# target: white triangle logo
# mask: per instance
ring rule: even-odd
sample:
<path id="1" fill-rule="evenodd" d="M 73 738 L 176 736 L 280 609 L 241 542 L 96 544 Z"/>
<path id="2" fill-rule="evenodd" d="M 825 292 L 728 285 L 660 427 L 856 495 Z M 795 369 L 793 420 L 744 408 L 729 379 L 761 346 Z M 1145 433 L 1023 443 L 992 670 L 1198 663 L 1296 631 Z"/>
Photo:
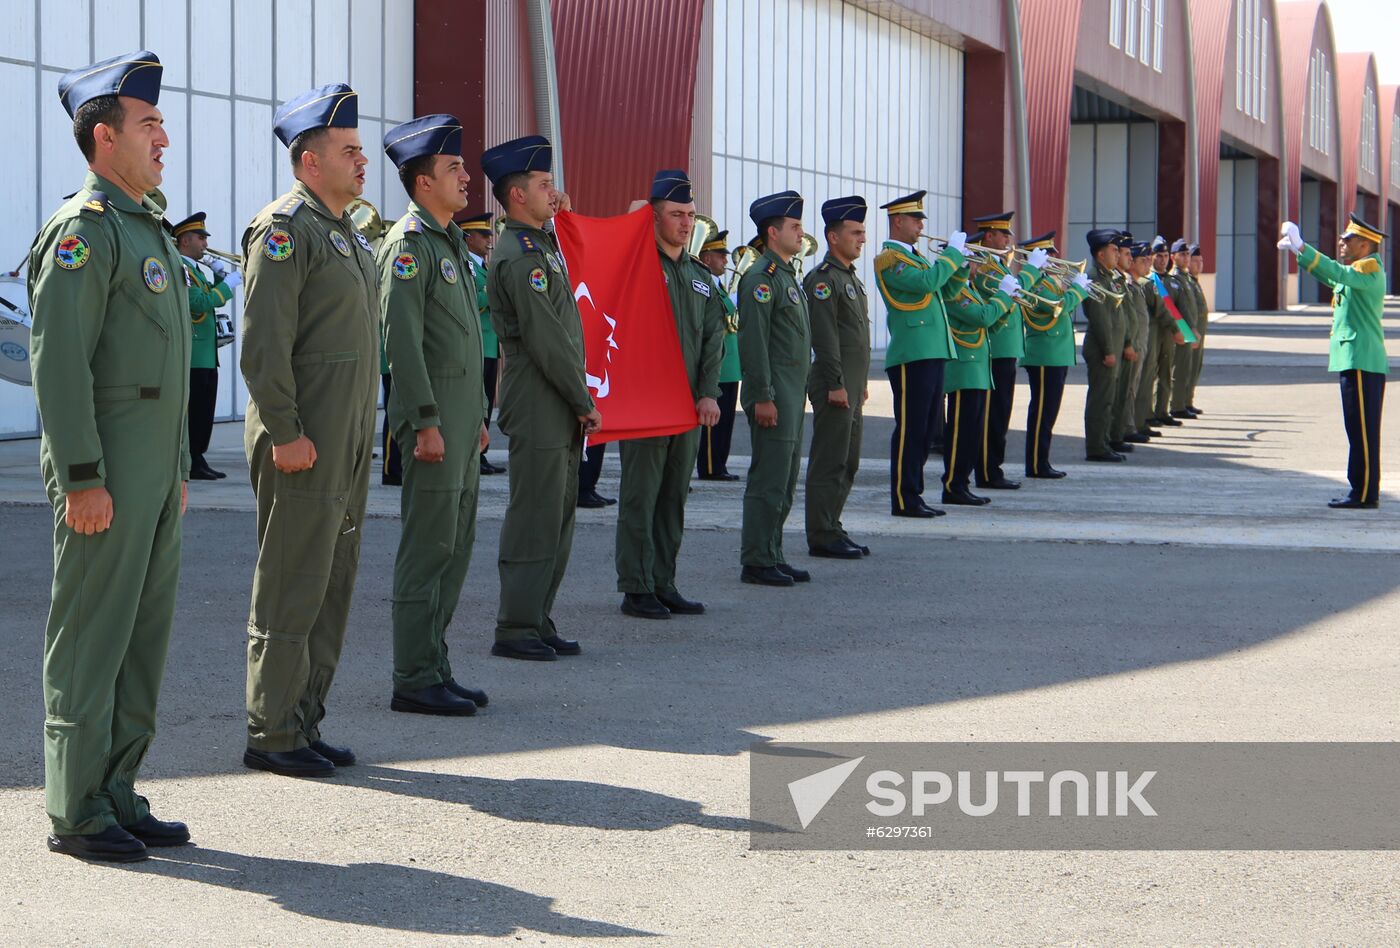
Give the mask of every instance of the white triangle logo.
<path id="1" fill-rule="evenodd" d="M 805 830 L 840 789 L 851 774 L 865 758 L 863 756 L 788 783 L 788 789 L 801 824 L 801 828 Z"/>

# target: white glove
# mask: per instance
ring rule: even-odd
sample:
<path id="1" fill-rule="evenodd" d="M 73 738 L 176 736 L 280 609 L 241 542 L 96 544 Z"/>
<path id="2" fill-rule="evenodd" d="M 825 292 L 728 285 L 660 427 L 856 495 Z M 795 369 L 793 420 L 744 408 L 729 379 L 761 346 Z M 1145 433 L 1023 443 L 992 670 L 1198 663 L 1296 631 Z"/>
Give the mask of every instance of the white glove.
<path id="1" fill-rule="evenodd" d="M 1294 222 L 1286 221 L 1280 228 L 1281 237 L 1276 246 L 1281 250 L 1288 250 L 1295 254 L 1299 253 L 1302 248 L 1303 242 L 1298 227 Z"/>
<path id="2" fill-rule="evenodd" d="M 1082 290 L 1087 291 L 1091 281 L 1087 274 L 1081 271 L 1072 279 L 1072 284 Z"/>
<path id="3" fill-rule="evenodd" d="M 241 284 L 243 278 L 240 271 L 235 270 L 231 270 L 224 275 L 218 282 L 222 282 L 231 290 L 237 287 Z"/>
<path id="4" fill-rule="evenodd" d="M 1026 260 L 1026 265 L 1038 269 L 1042 269 L 1049 258 L 1049 251 L 1043 248 L 1038 248 L 1030 253 Z"/>
<path id="5" fill-rule="evenodd" d="M 947 246 L 956 250 L 960 253 L 965 253 L 967 242 L 967 236 L 965 232 L 960 231 L 956 231 L 951 234 L 947 243 Z"/>
<path id="6" fill-rule="evenodd" d="M 1002 277 L 998 286 L 999 291 L 1013 298 L 1017 298 L 1020 294 L 1021 286 L 1018 279 L 1009 274 Z"/>
<path id="7" fill-rule="evenodd" d="M 216 283 L 223 281 L 228 272 L 228 268 L 226 264 L 217 258 L 205 258 L 208 260 L 207 265 L 212 273 Z"/>

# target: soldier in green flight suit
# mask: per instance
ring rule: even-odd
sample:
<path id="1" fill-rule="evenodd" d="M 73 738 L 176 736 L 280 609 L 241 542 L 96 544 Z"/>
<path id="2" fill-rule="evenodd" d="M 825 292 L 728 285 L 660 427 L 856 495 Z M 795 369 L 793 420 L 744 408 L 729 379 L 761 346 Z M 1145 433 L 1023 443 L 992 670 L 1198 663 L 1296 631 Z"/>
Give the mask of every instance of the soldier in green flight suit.
<path id="1" fill-rule="evenodd" d="M 981 488 L 1006 490 L 1019 488 L 1021 484 L 1006 477 L 1003 470 L 1008 429 L 1013 409 L 1017 362 L 1024 354 L 1024 334 L 1021 302 L 988 329 L 992 385 L 983 419 L 983 429 L 980 456 L 975 469 L 975 484 Z M 991 253 L 977 269 L 974 286 L 982 299 L 990 299 L 996 292 L 1001 278 L 1011 272 L 1014 212 L 1007 211 L 973 219 L 981 228 L 978 238 L 980 245 L 1007 254 L 1004 258 Z M 1016 276 L 1022 289 L 1028 290 L 1038 281 L 1049 251 L 1032 250 Z"/>
<path id="2" fill-rule="evenodd" d="M 345 84 L 334 84 L 309 90 L 281 105 L 274 114 L 274 132 L 289 151 L 295 183 L 290 191 L 256 214 L 242 240 L 247 285 L 240 364 L 249 394 L 245 427 L 245 448 L 257 505 L 258 554 L 248 623 L 247 674 L 248 743 L 244 765 L 288 776 L 327 776 L 356 760 L 352 750 L 323 741 L 320 726 L 343 643 L 358 564 L 374 438 L 379 351 L 378 276 L 369 242 L 356 230 L 346 208 L 362 192 L 366 159 L 360 145 L 356 93 Z"/>
<path id="3" fill-rule="evenodd" d="M 1132 451 L 1135 444 L 1147 443 L 1149 439 L 1138 434 L 1136 425 L 1137 389 L 1141 382 L 1152 331 L 1151 308 L 1148 298 L 1149 286 L 1144 284 L 1151 267 L 1151 252 L 1149 243 L 1135 241 L 1125 248 L 1120 246 L 1120 270 L 1124 275 L 1128 294 L 1123 307 L 1126 325 L 1126 338 L 1122 364 L 1120 368 L 1114 414 L 1109 433 L 1111 449 L 1123 453 Z"/>
<path id="4" fill-rule="evenodd" d="M 811 354 L 810 321 L 805 298 L 799 288 L 792 259 L 801 250 L 803 199 L 796 191 L 788 190 L 754 200 L 748 211 L 765 246 L 762 254 L 741 278 L 737 294 L 740 315 L 739 346 L 743 374 L 742 403 L 750 428 L 752 458 L 745 489 L 741 536 L 742 582 L 773 586 L 787 586 L 811 580 L 809 572 L 787 564 L 783 549 L 783 527 L 791 508 L 800 467 L 807 383 Z"/>
<path id="5" fill-rule="evenodd" d="M 543 228 L 553 217 L 557 192 L 551 175 L 552 147 L 542 136 L 526 136 L 487 150 L 480 161 L 496 197 L 508 219 L 493 254 L 487 285 L 489 307 L 504 363 L 498 424 L 509 439 L 510 499 L 501 530 L 498 559 L 501 591 L 492 655 L 543 662 L 581 653 L 579 642 L 561 637 L 550 615 L 571 554 L 583 438 L 601 427 L 601 418 L 586 383 L 582 323 L 555 238 Z"/>
<path id="6" fill-rule="evenodd" d="M 806 535 L 810 554 L 817 557 L 859 559 L 871 551 L 849 538 L 840 519 L 859 467 L 863 425 L 863 405 L 867 399 L 871 344 L 867 294 L 854 266 L 865 244 L 867 204 L 859 195 L 828 200 L 821 208 L 828 248 L 824 261 L 803 278 L 811 320 L 812 360 L 808 389 L 814 417 L 805 493 Z"/>
<path id="7" fill-rule="evenodd" d="M 957 357 L 944 306 L 942 288 L 963 265 L 966 234 L 956 231 L 936 258 L 930 262 L 915 246 L 924 229 L 923 190 L 881 205 L 888 215 L 890 234 L 874 262 L 876 283 L 887 308 L 888 341 L 884 363 L 893 394 L 895 428 L 891 438 L 891 514 L 898 517 L 932 518 L 945 513 L 924 502 L 924 469 L 929 453 L 930 431 L 942 409 L 944 365 Z"/>
<path id="8" fill-rule="evenodd" d="M 212 283 L 204 274 L 200 262 L 206 256 L 210 235 L 205 226 L 207 215 L 201 210 L 171 226 L 170 231 L 180 255 L 187 285 L 192 328 L 192 343 L 188 421 L 189 428 L 192 480 L 214 480 L 226 478 L 226 474 L 211 467 L 205 458 L 211 440 L 218 388 L 218 342 L 215 310 L 232 300 L 234 288 L 241 284 L 242 274 L 216 258 L 211 258 Z"/>
<path id="9" fill-rule="evenodd" d="M 1194 243 L 1189 245 L 1188 267 L 1186 273 L 1197 306 L 1197 310 L 1200 317 L 1197 329 L 1198 343 L 1193 349 L 1191 381 L 1187 393 L 1187 410 L 1198 415 L 1203 413 L 1194 404 L 1195 391 L 1202 371 L 1205 351 L 1205 341 L 1208 331 L 1210 306 L 1199 278 L 1204 262 L 1200 245 Z"/>
<path id="10" fill-rule="evenodd" d="M 973 494 L 969 488 L 969 479 L 980 462 L 985 431 L 984 417 L 993 383 L 988 330 L 1016 307 L 1021 287 L 1017 277 L 1003 272 L 990 297 L 985 298 L 976 290 L 978 261 L 974 261 L 960 270 L 940 289 L 945 301 L 949 328 L 956 346 L 956 354 L 946 367 L 944 385 L 947 392 L 947 426 L 943 447 L 944 467 L 942 502 L 949 505 L 980 506 L 989 503 L 989 498 Z"/>
<path id="11" fill-rule="evenodd" d="M 1149 312 L 1149 330 L 1146 350 L 1142 353 L 1143 371 L 1138 386 L 1134 410 L 1134 431 L 1144 439 L 1160 436 L 1162 432 L 1151 426 L 1161 423 L 1154 412 L 1155 392 L 1161 390 L 1164 407 L 1168 404 L 1170 389 L 1170 375 L 1175 343 L 1185 341 L 1177 329 L 1174 318 L 1163 301 L 1158 286 L 1156 270 L 1161 260 L 1167 257 L 1167 245 L 1162 237 L 1156 236 L 1151 243 L 1149 250 L 1149 268 L 1142 285 Z M 1164 371 L 1168 380 L 1165 384 L 1159 386 L 1159 378 Z"/>
<path id="12" fill-rule="evenodd" d="M 1109 429 L 1112 421 L 1119 363 L 1126 337 L 1126 322 L 1122 306 L 1127 305 L 1124 289 L 1117 276 L 1119 230 L 1095 228 L 1085 237 L 1094 260 L 1090 277 L 1106 298 L 1102 302 L 1090 297 L 1081 303 L 1088 323 L 1083 346 L 1083 354 L 1088 372 L 1088 387 L 1085 410 L 1085 447 L 1087 460 L 1121 462 L 1126 457 L 1109 447 Z"/>
<path id="13" fill-rule="evenodd" d="M 1334 288 L 1333 315 L 1329 347 L 1329 370 L 1339 374 L 1343 419 L 1350 447 L 1347 474 L 1351 489 L 1346 496 L 1331 500 L 1328 507 L 1348 509 L 1377 509 L 1381 485 L 1380 446 L 1383 395 L 1389 369 L 1382 320 L 1387 281 L 1379 253 L 1382 241 L 1390 236 L 1353 214 L 1338 244 L 1338 260 L 1333 260 L 1302 241 L 1297 225 L 1287 221 L 1282 227 L 1278 247 L 1296 254 L 1302 270 Z"/>
<path id="14" fill-rule="evenodd" d="M 1200 308 L 1200 302 L 1192 286 L 1189 272 L 1190 246 L 1185 239 L 1178 239 L 1172 245 L 1171 252 L 1173 266 L 1169 276 L 1164 278 L 1172 299 L 1189 327 L 1197 337 L 1196 341 L 1175 347 L 1173 364 L 1170 418 L 1192 420 L 1200 413 L 1190 408 L 1190 395 L 1193 379 L 1195 352 L 1200 348 L 1200 338 L 1208 313 Z"/>
<path id="15" fill-rule="evenodd" d="M 469 177 L 461 157 L 461 125 L 453 115 L 433 114 L 391 128 L 384 137 L 385 152 L 394 163 L 411 202 L 378 247 L 379 297 L 385 346 L 394 382 L 387 410 L 404 465 L 401 505 L 402 530 L 394 568 L 392 617 L 394 668 L 390 709 L 410 713 L 467 716 L 488 702 L 483 692 L 460 685 L 453 678 L 445 635 L 458 603 L 475 540 L 479 457 L 487 440 L 479 319 L 472 263 L 463 235 L 451 218 L 466 206 Z"/>
<path id="16" fill-rule="evenodd" d="M 487 259 L 493 245 L 494 233 L 492 226 L 493 215 L 488 212 L 460 220 L 459 226 L 465 238 L 472 267 L 483 352 L 483 383 L 485 395 L 487 426 L 489 430 L 490 417 L 495 405 L 499 371 L 499 342 L 492 323 L 486 289 L 488 268 Z M 484 448 L 480 456 L 480 473 L 484 476 L 504 473 L 505 468 L 489 461 Z"/>
<path id="17" fill-rule="evenodd" d="M 1170 247 L 1164 237 L 1158 236 L 1152 241 L 1153 260 L 1152 287 L 1156 292 L 1163 314 L 1162 319 L 1170 322 L 1170 327 L 1161 322 L 1154 338 L 1155 388 L 1152 412 L 1147 420 L 1149 426 L 1180 427 L 1184 422 L 1171 416 L 1170 406 L 1178 347 L 1187 345 L 1187 340 L 1177 325 L 1175 316 L 1167 304 L 1168 299 L 1174 306 L 1183 289 L 1171 271 Z M 1167 296 L 1161 295 L 1165 288 Z"/>
<path id="18" fill-rule="evenodd" d="M 727 468 L 738 399 L 739 385 L 742 378 L 738 345 L 738 308 L 726 290 L 724 280 L 730 261 L 727 243 L 728 230 L 721 230 L 702 245 L 698 259 L 711 272 L 711 279 L 725 312 L 725 331 L 719 375 L 719 398 L 720 418 L 717 424 L 703 429 L 697 457 L 697 475 L 700 480 L 738 481 L 739 475 L 730 473 Z"/>
<path id="19" fill-rule="evenodd" d="M 163 71 L 155 54 L 143 49 L 68 73 L 59 82 L 59 96 L 88 167 L 83 186 L 50 217 L 32 243 L 28 260 L 32 380 L 42 426 L 40 465 L 53 515 L 54 575 L 43 652 L 45 802 L 52 829 L 48 849 L 86 859 L 126 862 L 147 858 L 146 847 L 179 845 L 190 840 L 185 824 L 157 820 L 133 785 L 155 733 L 156 709 L 175 608 L 189 457 L 186 429 L 191 326 L 179 255 L 162 226 L 161 152 L 169 143 L 157 105 Z"/>
<path id="20" fill-rule="evenodd" d="M 700 427 L 710 428 L 719 421 L 719 374 L 726 318 L 709 270 L 686 251 L 695 225 L 695 204 L 688 173 L 679 169 L 667 169 L 656 172 L 649 197 L 659 264 L 665 283 L 687 378 L 700 426 L 679 434 L 623 440 L 619 446 L 621 469 L 615 551 L 618 592 L 623 592 L 622 613 L 639 618 L 668 619 L 673 614 L 696 615 L 705 613 L 704 604 L 684 597 L 676 586 L 676 564 L 684 532 L 684 513 L 700 438 Z"/>
<path id="21" fill-rule="evenodd" d="M 1075 274 L 1070 285 L 1064 287 L 1064 277 L 1045 270 L 1031 289 L 1037 300 L 1020 302 L 1025 330 L 1025 354 L 1021 361 L 1027 373 L 1030 398 L 1027 409 L 1025 471 L 1028 478 L 1057 479 L 1067 475 L 1050 464 L 1050 449 L 1054 426 L 1058 417 L 1069 367 L 1076 363 L 1073 313 L 1087 294 L 1089 278 L 1083 271 Z M 1021 244 L 1025 251 L 1045 250 L 1049 255 L 1057 255 L 1052 231 Z"/>

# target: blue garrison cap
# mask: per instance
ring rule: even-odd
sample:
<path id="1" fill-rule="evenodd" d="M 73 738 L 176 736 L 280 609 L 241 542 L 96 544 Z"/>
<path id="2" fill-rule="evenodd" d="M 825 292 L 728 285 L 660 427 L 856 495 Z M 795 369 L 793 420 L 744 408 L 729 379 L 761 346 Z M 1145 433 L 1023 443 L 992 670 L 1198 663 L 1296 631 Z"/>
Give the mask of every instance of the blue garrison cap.
<path id="1" fill-rule="evenodd" d="M 867 204 L 864 198 L 859 195 L 830 199 L 822 205 L 821 212 L 824 222 L 829 225 L 844 221 L 865 222 L 867 214 Z"/>
<path id="2" fill-rule="evenodd" d="M 1114 242 L 1119 248 L 1126 249 L 1131 249 L 1135 242 L 1131 232 L 1123 231 L 1118 231 Z"/>
<path id="3" fill-rule="evenodd" d="M 1171 254 L 1184 253 L 1182 252 L 1189 253 L 1190 244 L 1183 238 L 1180 238 L 1173 242 L 1171 249 Z"/>
<path id="4" fill-rule="evenodd" d="M 358 128 L 358 95 L 345 83 L 336 83 L 308 90 L 282 104 L 274 113 L 274 133 L 285 146 L 289 146 L 299 136 L 308 131 L 319 128 Z"/>
<path id="5" fill-rule="evenodd" d="M 1115 245 L 1120 232 L 1115 229 L 1103 228 L 1089 231 L 1085 238 L 1092 254 L 1105 246 Z"/>
<path id="6" fill-rule="evenodd" d="M 1146 256 L 1150 256 L 1152 253 L 1151 245 L 1145 242 L 1137 242 L 1132 245 L 1131 250 L 1132 258 L 1137 259 Z"/>
<path id="7" fill-rule="evenodd" d="M 805 201 L 796 191 L 786 190 L 775 194 L 759 198 L 752 202 L 749 209 L 749 216 L 756 226 L 761 226 L 763 221 L 773 218 L 791 217 L 801 219 Z"/>
<path id="8" fill-rule="evenodd" d="M 484 152 L 481 158 L 481 166 L 484 173 L 493 183 L 512 174 L 531 172 L 549 172 L 552 167 L 552 146 L 544 136 L 533 135 L 515 139 L 496 146 Z"/>
<path id="9" fill-rule="evenodd" d="M 665 201 L 683 204 L 693 203 L 694 199 L 691 183 L 686 171 L 677 169 L 667 169 L 656 172 L 650 195 L 652 201 Z"/>
<path id="10" fill-rule="evenodd" d="M 163 68 L 157 56 L 148 49 L 120 55 L 67 73 L 59 79 L 58 90 L 61 102 L 71 119 L 83 104 L 95 98 L 110 95 L 118 95 L 136 98 L 154 105 L 158 103 Z"/>
<path id="11" fill-rule="evenodd" d="M 460 155 L 462 126 L 455 116 L 448 114 L 433 114 L 414 119 L 394 127 L 384 134 L 384 151 L 398 168 L 411 160 L 426 155 Z"/>
<path id="12" fill-rule="evenodd" d="M 1151 248 L 1154 254 L 1161 253 L 1169 251 L 1169 246 L 1164 237 L 1160 235 L 1154 237 L 1151 243 Z"/>

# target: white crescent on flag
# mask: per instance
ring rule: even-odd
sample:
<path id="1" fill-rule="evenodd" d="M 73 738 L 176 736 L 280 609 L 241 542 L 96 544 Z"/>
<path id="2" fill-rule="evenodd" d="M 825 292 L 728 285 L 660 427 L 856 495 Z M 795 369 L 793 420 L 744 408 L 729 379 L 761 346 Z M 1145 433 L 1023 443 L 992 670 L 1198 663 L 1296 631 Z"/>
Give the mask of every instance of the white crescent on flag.
<path id="1" fill-rule="evenodd" d="M 601 378 L 590 374 L 585 371 L 585 378 L 587 386 L 594 389 L 595 397 L 604 399 L 610 392 L 610 383 L 606 367 Z M 620 349 L 615 340 L 615 332 L 617 321 L 605 312 L 600 313 L 609 328 L 609 334 L 607 338 L 608 350 L 606 361 L 611 363 L 611 350 Z M 580 282 L 574 294 L 576 303 L 586 299 L 591 307 L 597 310 L 586 282 Z"/>

